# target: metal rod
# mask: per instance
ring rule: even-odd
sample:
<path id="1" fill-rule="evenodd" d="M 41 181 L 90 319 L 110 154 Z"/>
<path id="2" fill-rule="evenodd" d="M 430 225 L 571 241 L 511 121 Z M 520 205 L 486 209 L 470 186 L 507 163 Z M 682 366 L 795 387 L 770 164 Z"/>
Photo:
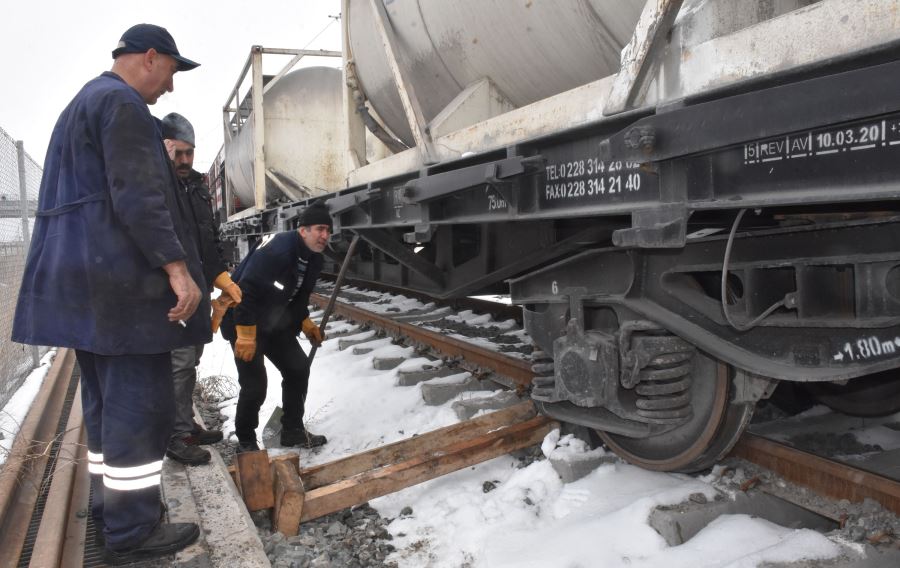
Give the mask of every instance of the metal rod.
<path id="1" fill-rule="evenodd" d="M 335 281 L 335 286 L 333 292 L 325 309 L 320 328 L 324 334 L 325 327 L 334 308 L 335 302 L 349 265 L 350 260 L 354 252 L 359 239 L 359 235 L 355 234 L 349 246 L 340 270 Z M 310 367 L 318 347 L 314 344 L 311 348 L 308 358 Z"/>
<path id="2" fill-rule="evenodd" d="M 253 50 L 260 46 L 253 46 L 250 53 L 247 58 L 241 72 L 240 73 L 237 81 L 229 97 L 224 106 L 229 107 L 233 99 L 237 107 L 240 108 L 239 91 L 240 87 L 251 65 Z"/>
<path id="3" fill-rule="evenodd" d="M 399 45 L 393 28 L 382 0 L 370 0 L 376 26 L 383 45 L 384 52 L 388 61 L 409 126 L 423 160 L 424 164 L 433 164 L 439 161 L 417 96 L 412 83 L 407 76 L 408 72 L 400 58 Z"/>
<path id="4" fill-rule="evenodd" d="M 633 36 L 622 52 L 622 63 L 620 71 L 616 76 L 603 110 L 603 115 L 608 116 L 624 112 L 634 101 L 646 86 L 644 80 L 654 62 L 652 52 L 663 42 L 671 28 L 684 0 L 648 0 L 637 24 Z"/>
<path id="5" fill-rule="evenodd" d="M 258 211 L 264 211 L 266 204 L 265 146 L 265 124 L 263 96 L 262 48 L 255 45 L 251 51 L 252 84 L 251 89 L 252 114 L 254 119 L 252 136 L 253 152 L 254 205 Z"/>
<path id="6" fill-rule="evenodd" d="M 263 90 L 264 95 L 286 74 L 297 64 L 304 55 L 303 53 L 295 55 L 276 75 L 276 76 L 269 80 L 269 81 L 265 86 Z"/>
<path id="7" fill-rule="evenodd" d="M 312 50 L 300 49 L 278 48 L 273 48 L 261 47 L 262 53 L 285 55 L 323 56 L 326 57 L 339 57 L 343 54 L 339 51 L 327 50 Z"/>

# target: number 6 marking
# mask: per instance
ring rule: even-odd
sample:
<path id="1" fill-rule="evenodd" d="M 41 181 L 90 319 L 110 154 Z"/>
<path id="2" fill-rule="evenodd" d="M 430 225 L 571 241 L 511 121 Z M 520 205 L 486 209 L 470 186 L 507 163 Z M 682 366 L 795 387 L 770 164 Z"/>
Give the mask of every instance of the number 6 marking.
<path id="1" fill-rule="evenodd" d="M 551 291 L 554 295 L 558 294 L 558 286 L 557 281 L 552 281 L 551 286 Z"/>

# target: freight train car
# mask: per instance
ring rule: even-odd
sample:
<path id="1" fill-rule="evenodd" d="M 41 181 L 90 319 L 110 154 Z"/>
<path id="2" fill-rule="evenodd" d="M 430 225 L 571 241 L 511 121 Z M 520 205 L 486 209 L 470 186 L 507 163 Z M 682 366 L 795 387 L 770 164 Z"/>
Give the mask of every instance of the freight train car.
<path id="1" fill-rule="evenodd" d="M 900 410 L 900 128 L 900 0 L 792 0 L 508 1 L 346 0 L 343 13 L 346 33 L 341 104 L 345 118 L 327 138 L 342 145 L 343 181 L 324 195 L 336 223 L 331 253 L 337 263 L 353 234 L 366 244 L 349 265 L 353 277 L 447 298 L 490 292 L 509 293 L 536 344 L 532 397 L 543 414 L 596 430 L 610 448 L 634 463 L 657 470 L 693 471 L 709 467 L 733 446 L 759 402 L 782 381 L 813 384 L 822 401 L 838 409 L 866 415 Z M 312 199 L 269 198 L 278 189 L 271 185 L 255 190 L 255 207 L 231 217 L 222 234 L 246 247 L 265 233 L 293 228 L 296 216 Z M 310 140 L 294 137 L 296 152 Z"/>

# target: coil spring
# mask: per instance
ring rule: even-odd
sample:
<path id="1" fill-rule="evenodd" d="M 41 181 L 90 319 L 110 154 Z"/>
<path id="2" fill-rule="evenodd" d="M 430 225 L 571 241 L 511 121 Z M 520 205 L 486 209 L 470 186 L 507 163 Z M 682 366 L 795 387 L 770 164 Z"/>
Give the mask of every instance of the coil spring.
<path id="1" fill-rule="evenodd" d="M 536 348 L 532 353 L 532 371 L 534 375 L 532 383 L 531 397 L 534 399 L 547 402 L 556 401 L 555 391 L 554 361 L 548 354 Z"/>
<path id="2" fill-rule="evenodd" d="M 639 371 L 639 380 L 634 389 L 637 395 L 636 406 L 638 415 L 655 420 L 678 420 L 691 416 L 691 397 L 693 349 L 687 346 L 687 350 L 659 354 L 652 358 L 647 365 Z"/>

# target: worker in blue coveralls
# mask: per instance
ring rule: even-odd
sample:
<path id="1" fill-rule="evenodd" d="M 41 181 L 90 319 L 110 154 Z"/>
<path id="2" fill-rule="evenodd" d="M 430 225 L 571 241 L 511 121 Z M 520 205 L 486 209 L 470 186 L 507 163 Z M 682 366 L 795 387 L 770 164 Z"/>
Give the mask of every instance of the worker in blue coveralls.
<path id="1" fill-rule="evenodd" d="M 161 466 L 175 418 L 170 351 L 180 347 L 210 342 L 209 302 L 196 283 L 204 281 L 196 246 L 188 231 L 175 175 L 157 123 L 147 107 L 173 88 L 173 74 L 195 68 L 198 64 L 181 56 L 171 35 L 162 27 L 141 23 L 126 30 L 113 52 L 113 68 L 88 82 L 63 111 L 54 128 L 45 161 L 35 225 L 15 315 L 12 339 L 21 343 L 74 348 L 80 368 L 83 411 L 88 434 L 88 454 L 93 492 L 92 515 L 105 543 L 104 560 L 112 565 L 173 553 L 196 540 L 200 531 L 195 523 L 162 523 L 160 496 Z"/>
<path id="2" fill-rule="evenodd" d="M 301 212 L 298 229 L 277 234 L 265 240 L 242 261 L 233 274 L 243 293 L 243 301 L 227 311 L 221 323 L 223 336 L 232 343 L 240 388 L 235 420 L 235 426 L 240 452 L 259 450 L 255 432 L 259 422 L 259 411 L 266 397 L 267 381 L 264 357 L 270 359 L 282 376 L 282 430 L 280 441 L 282 446 L 318 447 L 326 443 L 325 436 L 311 433 L 304 427 L 303 418 L 310 369 L 309 360 L 297 341 L 297 336 L 301 331 L 315 344 L 321 344 L 324 338 L 320 328 L 309 318 L 308 301 L 324 262 L 322 252 L 327 245 L 333 226 L 326 204 L 318 200 Z"/>

